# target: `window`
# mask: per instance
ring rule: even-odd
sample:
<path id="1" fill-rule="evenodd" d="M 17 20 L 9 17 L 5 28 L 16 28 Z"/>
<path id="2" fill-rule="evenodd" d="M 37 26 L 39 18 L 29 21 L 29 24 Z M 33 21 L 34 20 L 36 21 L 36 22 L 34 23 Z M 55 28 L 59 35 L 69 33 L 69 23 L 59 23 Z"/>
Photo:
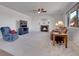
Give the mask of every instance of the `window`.
<path id="1" fill-rule="evenodd" d="M 72 27 L 78 27 L 78 20 L 77 15 L 78 17 L 77 12 L 78 11 L 75 11 L 69 14 L 69 26 Z"/>

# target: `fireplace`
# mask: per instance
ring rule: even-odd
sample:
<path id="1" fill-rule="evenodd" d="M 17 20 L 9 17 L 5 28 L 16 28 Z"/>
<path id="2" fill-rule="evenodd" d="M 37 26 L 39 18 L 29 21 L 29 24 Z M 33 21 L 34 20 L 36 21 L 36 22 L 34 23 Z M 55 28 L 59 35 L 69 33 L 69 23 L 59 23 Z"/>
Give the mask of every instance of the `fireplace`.
<path id="1" fill-rule="evenodd" d="M 40 31 L 41 30 L 43 32 L 48 32 L 48 27 L 50 26 L 46 25 L 41 25 Z"/>

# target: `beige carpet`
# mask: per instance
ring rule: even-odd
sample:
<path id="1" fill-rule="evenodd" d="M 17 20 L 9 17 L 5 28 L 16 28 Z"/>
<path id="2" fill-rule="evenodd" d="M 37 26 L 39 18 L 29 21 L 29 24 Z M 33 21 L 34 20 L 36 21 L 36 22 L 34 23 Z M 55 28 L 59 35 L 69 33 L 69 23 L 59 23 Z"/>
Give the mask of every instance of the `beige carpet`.
<path id="1" fill-rule="evenodd" d="M 12 55 L 15 55 L 15 56 L 79 56 L 79 52 L 78 51 L 79 51 L 79 49 L 77 48 L 78 46 L 75 45 L 72 41 L 68 40 L 68 48 L 64 48 L 64 45 L 58 45 L 58 44 L 55 46 L 52 45 L 52 41 L 50 40 L 50 33 L 45 33 L 45 32 L 30 32 L 31 33 L 25 34 L 25 35 L 21 35 L 16 41 L 13 42 L 7 42 L 1 39 L 0 39 L 0 49 L 4 50 L 3 50 L 8 52 L 11 53 L 11 54 L 6 54 L 6 55 L 11 55 L 12 54 Z M 2 54 L 1 55 L 5 55 L 5 53 L 1 52 Z"/>

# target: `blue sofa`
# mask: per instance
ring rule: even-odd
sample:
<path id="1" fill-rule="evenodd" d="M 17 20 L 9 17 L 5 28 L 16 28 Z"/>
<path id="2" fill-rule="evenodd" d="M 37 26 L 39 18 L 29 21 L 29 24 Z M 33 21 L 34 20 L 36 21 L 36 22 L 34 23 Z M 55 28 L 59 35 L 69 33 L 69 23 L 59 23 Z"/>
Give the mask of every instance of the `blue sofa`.
<path id="1" fill-rule="evenodd" d="M 8 27 L 1 27 L 1 30 L 3 38 L 5 41 L 13 41 L 17 39 L 18 39 L 18 33 L 17 32 L 14 34 L 11 33 L 11 29 Z"/>

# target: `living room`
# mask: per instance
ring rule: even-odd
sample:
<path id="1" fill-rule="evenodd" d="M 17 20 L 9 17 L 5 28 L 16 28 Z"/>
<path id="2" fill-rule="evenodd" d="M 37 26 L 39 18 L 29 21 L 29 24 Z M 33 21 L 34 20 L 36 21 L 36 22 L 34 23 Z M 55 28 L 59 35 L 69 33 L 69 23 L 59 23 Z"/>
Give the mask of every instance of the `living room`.
<path id="1" fill-rule="evenodd" d="M 0 49 L 7 52 L 10 54 L 5 53 L 1 54 L 0 55 L 7 55 L 22 56 L 63 56 L 61 55 L 68 56 L 79 55 L 78 48 L 79 50 L 78 45 L 79 47 L 78 32 L 79 34 L 78 28 L 73 26 L 74 27 L 68 27 L 69 26 L 67 18 L 67 13 L 69 13 L 69 12 L 72 8 L 74 6 L 79 3 L 76 2 L 0 2 L 0 26 L 1 30 L 0 35 Z M 59 21 L 63 22 L 64 26 L 67 27 L 68 30 L 68 41 L 66 49 L 64 46 L 64 42 L 63 44 L 56 44 L 54 47 L 53 44 L 55 42 L 51 41 L 50 37 L 51 35 L 51 31 L 55 29 L 56 27 L 58 21 L 59 23 Z M 5 35 L 8 30 L 11 32 L 10 35 L 6 36 Z M 74 44 L 70 43 L 73 42 Z"/>

